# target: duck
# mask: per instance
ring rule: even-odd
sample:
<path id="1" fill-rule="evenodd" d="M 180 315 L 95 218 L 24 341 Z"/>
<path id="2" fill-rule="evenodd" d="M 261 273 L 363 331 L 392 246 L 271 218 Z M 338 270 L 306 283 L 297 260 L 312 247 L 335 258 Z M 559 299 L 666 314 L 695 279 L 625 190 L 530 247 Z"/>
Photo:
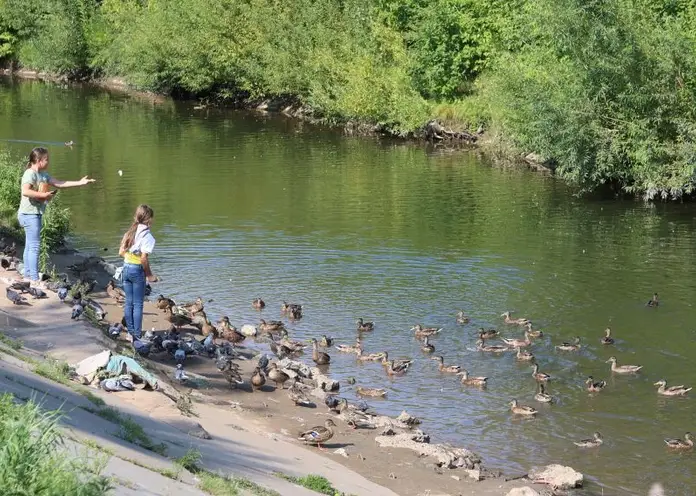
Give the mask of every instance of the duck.
<path id="1" fill-rule="evenodd" d="M 459 311 L 456 316 L 456 321 L 457 323 L 462 325 L 466 324 L 470 322 L 470 318 L 462 311 Z"/>
<path id="2" fill-rule="evenodd" d="M 268 378 L 276 383 L 276 388 L 284 389 L 284 383 L 290 379 L 289 375 L 279 369 L 277 363 L 273 362 L 269 365 L 268 375 L 267 373 Z"/>
<path id="3" fill-rule="evenodd" d="M 238 365 L 228 360 L 223 362 L 220 370 L 224 378 L 233 386 L 241 385 L 244 382 L 241 376 Z"/>
<path id="4" fill-rule="evenodd" d="M 670 396 L 685 396 L 688 392 L 692 390 L 692 387 L 686 387 L 683 385 L 667 387 L 666 385 L 666 381 L 663 379 L 653 384 L 655 386 L 659 386 L 657 391 L 659 395 Z"/>
<path id="5" fill-rule="evenodd" d="M 659 302 L 658 293 L 654 293 L 650 300 L 648 300 L 648 302 L 646 304 L 647 307 L 657 307 L 659 306 Z"/>
<path id="6" fill-rule="evenodd" d="M 480 339 L 476 342 L 477 346 L 477 350 L 480 351 L 498 353 L 509 351 L 510 348 L 508 346 L 498 345 L 485 345 L 484 340 Z"/>
<path id="7" fill-rule="evenodd" d="M 486 330 L 482 328 L 479 328 L 478 333 L 479 331 L 479 339 L 484 340 L 490 339 L 494 338 L 498 336 L 498 331 L 494 329 L 490 329 Z"/>
<path id="8" fill-rule="evenodd" d="M 325 396 L 325 403 L 330 412 L 340 414 L 344 411 L 348 409 L 349 405 L 346 399 L 338 396 L 331 394 Z"/>
<path id="9" fill-rule="evenodd" d="M 528 335 L 532 338 L 542 338 L 544 333 L 540 330 L 534 330 L 531 322 L 529 322 L 526 326 L 527 331 Z"/>
<path id="10" fill-rule="evenodd" d="M 541 372 L 539 372 L 539 367 L 538 363 L 534 363 L 533 365 L 533 369 L 532 376 L 539 382 L 546 382 L 550 380 L 551 376 L 545 373 Z"/>
<path id="11" fill-rule="evenodd" d="M 71 141 L 64 142 L 64 146 L 68 147 L 72 147 L 74 145 L 74 141 L 70 140 Z"/>
<path id="12" fill-rule="evenodd" d="M 320 341 L 319 342 L 320 346 L 325 347 L 330 347 L 332 346 L 334 341 L 333 338 L 322 335 L 322 337 Z"/>
<path id="13" fill-rule="evenodd" d="M 318 343 L 316 339 L 312 338 L 313 351 L 312 356 L 312 360 L 318 365 L 326 365 L 330 363 L 330 355 L 327 353 L 318 351 Z"/>
<path id="14" fill-rule="evenodd" d="M 165 311 L 165 319 L 173 325 L 178 329 L 186 325 L 191 325 L 192 321 L 190 317 L 179 313 L 174 313 L 173 308 L 176 308 L 173 306 L 169 306 Z"/>
<path id="15" fill-rule="evenodd" d="M 572 343 L 564 342 L 560 345 L 556 345 L 555 348 L 556 349 L 560 351 L 578 351 L 581 347 L 580 343 L 581 341 L 580 337 L 575 337 L 574 342 Z"/>
<path id="16" fill-rule="evenodd" d="M 311 406 L 312 404 L 311 400 L 307 397 L 305 391 L 300 385 L 301 383 L 296 379 L 295 383 L 288 389 L 288 396 L 291 401 L 297 406 Z"/>
<path id="17" fill-rule="evenodd" d="M 437 334 L 442 331 L 442 328 L 428 327 L 423 327 L 420 323 L 411 328 L 412 331 L 415 331 L 416 338 L 423 338 L 427 336 L 432 336 Z"/>
<path id="18" fill-rule="evenodd" d="M 511 410 L 513 414 L 529 416 L 533 416 L 537 414 L 537 410 L 529 406 L 520 405 L 516 399 L 513 399 L 510 403 Z"/>
<path id="19" fill-rule="evenodd" d="M 281 306 L 281 313 L 286 314 L 293 312 L 293 311 L 302 313 L 302 305 L 290 303 L 283 301 L 282 305 Z"/>
<path id="20" fill-rule="evenodd" d="M 237 330 L 237 328 L 231 324 L 227 316 L 223 316 L 218 324 L 221 327 L 218 329 L 218 333 L 222 339 L 229 341 L 233 346 L 239 344 L 245 340 L 246 336 Z"/>
<path id="21" fill-rule="evenodd" d="M 689 431 L 685 435 L 684 440 L 680 439 L 666 439 L 664 440 L 668 448 L 675 449 L 684 450 L 693 448 L 694 444 L 692 435 Z"/>
<path id="22" fill-rule="evenodd" d="M 387 351 L 381 352 L 382 356 L 382 364 L 386 366 L 390 363 L 392 363 L 392 365 L 395 370 L 406 369 L 412 364 L 413 360 L 409 359 L 399 359 L 389 360 L 389 356 Z"/>
<path id="23" fill-rule="evenodd" d="M 363 348 L 360 348 L 357 354 L 356 359 L 359 361 L 379 361 L 383 359 L 385 355 L 385 352 L 380 352 L 368 354 L 364 354 Z"/>
<path id="24" fill-rule="evenodd" d="M 629 374 L 636 373 L 641 370 L 644 366 L 628 365 L 623 365 L 621 366 L 617 365 L 617 361 L 616 357 L 612 356 L 606 363 L 611 363 L 611 371 L 615 373 L 624 374 Z"/>
<path id="25" fill-rule="evenodd" d="M 344 353 L 360 353 L 362 349 L 361 337 L 360 339 L 359 335 L 356 339 L 356 345 L 349 345 L 339 344 L 334 347 L 337 351 Z"/>
<path id="26" fill-rule="evenodd" d="M 407 370 L 410 364 L 395 364 L 394 360 L 386 362 L 385 367 L 386 372 L 389 376 L 400 375 L 404 374 Z"/>
<path id="27" fill-rule="evenodd" d="M 375 326 L 374 322 L 368 321 L 367 322 L 363 321 L 363 318 L 358 318 L 356 322 L 358 332 L 370 332 L 374 331 Z"/>
<path id="28" fill-rule="evenodd" d="M 544 383 L 539 383 L 538 386 L 538 392 L 535 394 L 534 399 L 539 402 L 544 403 L 550 403 L 553 401 L 553 397 L 550 395 L 546 393 Z"/>
<path id="29" fill-rule="evenodd" d="M 615 340 L 611 337 L 611 330 L 610 328 L 606 328 L 604 332 L 605 332 L 605 336 L 601 338 L 601 343 L 604 345 L 610 345 L 614 344 Z"/>
<path id="30" fill-rule="evenodd" d="M 281 338 L 277 343 L 288 349 L 288 351 L 293 353 L 302 351 L 306 348 L 306 344 L 299 341 L 294 341 L 289 339 L 289 335 L 287 330 L 283 329 L 281 332 Z"/>
<path id="31" fill-rule="evenodd" d="M 252 306 L 254 309 L 261 310 L 266 307 L 264 300 L 259 297 L 255 298 L 252 302 Z"/>
<path id="32" fill-rule="evenodd" d="M 522 361 L 531 361 L 535 360 L 535 356 L 530 352 L 522 349 L 523 348 L 517 348 L 517 352 L 516 356 L 517 360 Z"/>
<path id="33" fill-rule="evenodd" d="M 520 318 L 514 319 L 511 317 L 511 313 L 510 311 L 507 311 L 500 316 L 505 318 L 504 322 L 507 324 L 512 324 L 516 325 L 525 326 L 529 323 L 530 323 L 530 320 L 525 318 Z"/>
<path id="34" fill-rule="evenodd" d="M 266 378 L 261 372 L 260 367 L 256 367 L 252 375 L 250 382 L 252 387 L 252 391 L 259 389 L 266 383 Z"/>
<path id="35" fill-rule="evenodd" d="M 356 386 L 356 394 L 360 396 L 373 397 L 379 397 L 381 398 L 386 397 L 387 393 L 386 389 L 374 388 L 369 388 L 360 386 Z"/>
<path id="36" fill-rule="evenodd" d="M 438 369 L 440 372 L 447 373 L 458 373 L 461 371 L 461 367 L 458 365 L 445 365 L 443 356 L 438 356 L 430 358 L 439 362 Z"/>
<path id="37" fill-rule="evenodd" d="M 604 389 L 607 385 L 606 381 L 602 380 L 595 382 L 593 376 L 588 376 L 585 382 L 586 388 L 590 392 L 598 392 Z"/>
<path id="38" fill-rule="evenodd" d="M 525 338 L 524 340 L 520 339 L 510 338 L 502 338 L 503 342 L 505 342 L 509 347 L 518 348 L 522 347 L 526 347 L 532 344 L 529 338 L 529 334 L 526 330 L 524 334 Z"/>
<path id="39" fill-rule="evenodd" d="M 125 303 L 125 293 L 122 288 L 117 288 L 113 280 L 109 280 L 106 286 L 106 291 L 108 296 L 109 296 L 113 299 L 118 303 Z"/>
<path id="40" fill-rule="evenodd" d="M 212 325 L 210 321 L 206 319 L 201 327 L 201 331 L 202 335 L 207 337 L 207 336 L 212 334 L 214 337 L 217 335 L 217 331 L 216 327 Z"/>
<path id="41" fill-rule="evenodd" d="M 260 323 L 257 328 L 262 332 L 271 333 L 275 331 L 280 331 L 286 328 L 282 321 L 272 320 L 267 322 L 266 320 L 260 318 Z"/>
<path id="42" fill-rule="evenodd" d="M 423 343 L 423 345 L 421 348 L 422 351 L 428 353 L 432 353 L 435 351 L 435 347 L 429 341 L 429 337 L 425 336 Z"/>
<path id="43" fill-rule="evenodd" d="M 316 445 L 320 450 L 324 450 L 321 445 L 333 437 L 334 433 L 333 428 L 335 424 L 331 419 L 327 419 L 324 424 L 324 426 L 316 426 L 299 434 L 298 439 L 302 441 L 306 444 Z"/>
<path id="44" fill-rule="evenodd" d="M 462 369 L 457 375 L 461 377 L 460 383 L 464 385 L 470 386 L 483 387 L 487 386 L 487 377 L 480 376 L 478 377 L 470 377 L 468 372 L 466 369 Z"/>
<path id="45" fill-rule="evenodd" d="M 195 301 L 191 303 L 186 303 L 179 306 L 180 309 L 184 310 L 193 316 L 203 311 L 204 309 L 204 303 L 201 297 L 197 297 Z"/>
<path id="46" fill-rule="evenodd" d="M 595 448 L 600 446 L 603 444 L 603 440 L 602 436 L 600 432 L 596 432 L 593 434 L 593 438 L 589 439 L 585 439 L 578 441 L 573 442 L 576 446 L 584 448 Z"/>

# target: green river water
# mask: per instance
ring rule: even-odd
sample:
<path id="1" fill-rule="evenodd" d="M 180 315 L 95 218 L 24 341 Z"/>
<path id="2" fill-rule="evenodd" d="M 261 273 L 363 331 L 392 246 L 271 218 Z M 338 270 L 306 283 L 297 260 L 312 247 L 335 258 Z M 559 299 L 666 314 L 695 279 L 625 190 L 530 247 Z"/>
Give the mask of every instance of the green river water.
<path id="1" fill-rule="evenodd" d="M 397 414 L 404 409 L 421 417 L 433 440 L 463 445 L 481 454 L 486 465 L 513 471 L 552 462 L 567 464 L 586 474 L 593 494 L 646 494 L 651 482 L 662 481 L 670 494 L 694 494 L 695 455 L 667 452 L 662 439 L 696 431 L 695 399 L 658 397 L 653 383 L 664 377 L 670 384 L 696 385 L 696 330 L 695 205 L 653 204 L 579 198 L 559 181 L 523 170 L 492 168 L 473 153 L 438 150 L 416 145 L 352 138 L 290 120 L 251 113 L 193 109 L 192 103 L 152 102 L 93 89 L 3 80 L 0 86 L 0 147 L 25 155 L 34 144 L 51 143 L 51 173 L 68 180 L 88 174 L 99 180 L 92 187 L 60 192 L 63 204 L 71 208 L 77 248 L 94 251 L 108 245 L 111 258 L 138 202 L 148 202 L 154 209 L 157 244 L 153 268 L 163 279 L 158 291 L 186 300 L 199 295 L 215 300 L 206 307 L 213 319 L 226 313 L 236 325 L 259 322 L 250 300 L 259 295 L 269 304 L 262 317 L 277 320 L 282 300 L 303 303 L 306 317 L 288 328 L 296 340 L 328 333 L 339 342 L 353 343 L 357 316 L 376 321 L 376 331 L 364 339 L 366 352 L 382 350 L 417 359 L 407 375 L 389 380 L 379 364 L 356 365 L 353 356 L 332 353 L 331 376 L 357 376 L 359 384 L 388 389 L 388 399 L 370 403 L 384 413 Z M 517 363 L 511 353 L 496 357 L 475 351 L 475 328 L 496 327 L 508 336 L 521 337 L 520 327 L 504 325 L 500 316 L 505 309 L 529 318 L 546 334 L 531 346 L 543 371 L 553 375 L 548 390 L 558 401 L 551 406 L 536 404 L 530 365 Z M 464 365 L 472 374 L 490 377 L 487 391 L 461 388 L 454 376 L 443 376 L 423 354 L 409 329 L 418 322 L 445 328 L 432 342 L 448 363 Z M 606 360 L 615 354 L 621 363 L 644 365 L 643 373 L 634 377 L 612 376 Z M 536 420 L 513 419 L 506 404 L 513 398 L 541 410 Z M 571 443 L 601 430 L 606 443 L 597 450 L 580 450 Z M 576 335 L 583 339 L 584 348 L 578 353 L 558 353 L 553 346 Z M 582 387 L 587 374 L 610 383 L 604 392 L 591 396 Z M 618 341 L 614 347 L 601 346 L 600 337 L 609 325 Z M 460 308 L 472 317 L 471 325 L 457 326 L 454 316 Z M 660 293 L 661 307 L 651 310 L 644 305 L 654 290 Z M 77 144 L 71 149 L 59 144 L 70 139 Z"/>

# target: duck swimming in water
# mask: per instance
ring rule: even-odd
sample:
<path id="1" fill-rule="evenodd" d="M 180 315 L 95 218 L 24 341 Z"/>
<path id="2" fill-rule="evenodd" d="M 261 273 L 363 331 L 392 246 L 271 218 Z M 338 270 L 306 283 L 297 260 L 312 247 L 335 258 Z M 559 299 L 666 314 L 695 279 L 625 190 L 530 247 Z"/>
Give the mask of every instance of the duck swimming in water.
<path id="1" fill-rule="evenodd" d="M 456 318 L 456 322 L 461 325 L 463 325 L 469 323 L 470 319 L 469 318 L 463 311 L 459 311 L 457 314 Z"/>
<path id="2" fill-rule="evenodd" d="M 659 305 L 658 293 L 654 293 L 652 297 L 646 304 L 647 307 L 658 307 Z"/>
<path id="3" fill-rule="evenodd" d="M 586 388 L 590 392 L 598 392 L 602 390 L 606 387 L 607 383 L 603 380 L 595 382 L 592 376 L 588 376 L 585 382 Z"/>
<path id="4" fill-rule="evenodd" d="M 624 374 L 629 374 L 636 373 L 641 370 L 644 366 L 628 365 L 623 365 L 621 366 L 617 365 L 617 361 L 616 357 L 612 356 L 606 363 L 611 363 L 611 371 L 615 373 Z"/>
<path id="5" fill-rule="evenodd" d="M 686 432 L 684 440 L 680 439 L 666 439 L 664 440 L 668 448 L 672 449 L 681 450 L 687 450 L 693 448 L 694 444 L 691 432 Z"/>
<path id="6" fill-rule="evenodd" d="M 445 365 L 443 356 L 438 356 L 430 358 L 439 362 L 438 369 L 440 372 L 447 373 L 457 373 L 461 372 L 461 367 L 458 365 Z"/>
<path id="7" fill-rule="evenodd" d="M 657 391 L 659 395 L 670 396 L 685 396 L 688 392 L 692 390 L 692 387 L 686 387 L 683 385 L 667 387 L 665 380 L 661 380 L 653 384 L 655 386 L 659 386 Z"/>
<path id="8" fill-rule="evenodd" d="M 435 351 L 435 347 L 429 342 L 429 338 L 430 337 L 426 336 L 423 341 L 423 345 L 421 348 L 422 351 L 428 353 L 432 353 Z"/>
<path id="9" fill-rule="evenodd" d="M 511 410 L 513 414 L 528 416 L 533 416 L 537 414 L 537 410 L 529 406 L 520 405 L 516 399 L 515 399 L 510 402 Z"/>
<path id="10" fill-rule="evenodd" d="M 375 326 L 374 322 L 365 322 L 362 318 L 358 318 L 356 322 L 358 332 L 370 332 L 374 331 Z"/>
<path id="11" fill-rule="evenodd" d="M 601 338 L 601 343 L 604 345 L 610 345 L 614 344 L 615 340 L 611 337 L 611 329 L 606 327 L 605 332 L 605 336 Z"/>
<path id="12" fill-rule="evenodd" d="M 532 322 L 528 319 L 524 318 L 518 318 L 514 319 L 511 317 L 511 313 L 510 311 L 507 311 L 500 316 L 505 318 L 504 322 L 507 324 L 525 326 L 529 323 Z"/>
<path id="13" fill-rule="evenodd" d="M 603 443 L 603 439 L 601 433 L 595 432 L 592 439 L 584 439 L 573 443 L 577 446 L 584 448 L 595 448 L 601 446 Z"/>

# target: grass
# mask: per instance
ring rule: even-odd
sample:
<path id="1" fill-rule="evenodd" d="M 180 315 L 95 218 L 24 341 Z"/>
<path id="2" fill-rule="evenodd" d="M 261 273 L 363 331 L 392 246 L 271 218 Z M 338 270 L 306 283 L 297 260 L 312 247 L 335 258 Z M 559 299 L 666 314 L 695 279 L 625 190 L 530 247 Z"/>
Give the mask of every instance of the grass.
<path id="1" fill-rule="evenodd" d="M 36 364 L 34 368 L 34 372 L 39 375 L 55 382 L 68 386 L 72 385 L 71 379 L 72 375 L 72 371 L 70 367 L 66 362 L 57 360 L 48 357 L 46 360 Z"/>
<path id="2" fill-rule="evenodd" d="M 155 444 L 145 431 L 141 425 L 136 422 L 129 416 L 123 416 L 120 412 L 110 406 L 96 409 L 85 408 L 85 410 L 119 426 L 120 428 L 116 436 L 126 441 L 139 446 L 162 456 L 166 456 L 167 449 L 164 443 Z"/>
<path id="3" fill-rule="evenodd" d="M 276 473 L 275 475 L 283 479 L 321 494 L 332 496 L 345 496 L 345 493 L 343 493 L 334 488 L 330 481 L 326 478 L 319 475 L 311 474 L 301 477 L 296 477 L 281 473 Z"/>
<path id="4" fill-rule="evenodd" d="M 44 412 L 37 403 L 30 400 L 24 404 L 16 404 L 13 395 L 5 394 L 0 399 L 0 485 L 3 494 L 57 496 L 62 495 L 97 496 L 105 495 L 111 490 L 111 484 L 108 478 L 91 474 L 97 468 L 83 459 L 65 455 L 59 448 L 63 441 L 58 424 L 59 412 Z"/>
<path id="5" fill-rule="evenodd" d="M 281 496 L 278 492 L 263 487 L 253 482 L 243 478 L 222 476 L 208 471 L 203 471 L 198 474 L 200 481 L 199 488 L 205 492 L 214 496 L 238 496 L 244 491 L 250 492 L 256 496 Z"/>
<path id="6" fill-rule="evenodd" d="M 8 346 L 13 350 L 18 351 L 23 347 L 23 341 L 8 336 L 1 332 L 0 333 L 0 342 Z"/>
<path id="7" fill-rule="evenodd" d="M 202 456 L 199 450 L 190 448 L 185 455 L 175 460 L 175 464 L 176 464 L 189 471 L 194 474 L 201 471 L 200 463 Z"/>

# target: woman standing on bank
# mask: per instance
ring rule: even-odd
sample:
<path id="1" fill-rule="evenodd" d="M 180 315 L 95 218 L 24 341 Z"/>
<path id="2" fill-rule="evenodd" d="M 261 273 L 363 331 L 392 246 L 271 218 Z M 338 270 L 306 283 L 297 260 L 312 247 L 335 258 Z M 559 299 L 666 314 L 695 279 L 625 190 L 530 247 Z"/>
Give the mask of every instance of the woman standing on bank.
<path id="1" fill-rule="evenodd" d="M 40 237 L 42 226 L 42 218 L 48 202 L 53 198 L 57 190 L 48 191 L 49 185 L 59 189 L 82 186 L 96 181 L 86 176 L 78 181 L 64 181 L 51 177 L 46 171 L 49 165 L 48 149 L 38 147 L 33 149 L 29 155 L 27 168 L 22 177 L 21 184 L 21 199 L 18 211 L 18 220 L 20 225 L 25 231 L 25 244 L 23 261 L 24 265 L 24 278 L 34 284 L 39 283 L 39 266 Z"/>
<path id="2" fill-rule="evenodd" d="M 155 239 L 151 233 L 150 229 L 154 213 L 148 205 L 142 204 L 136 210 L 133 223 L 123 237 L 120 245 L 119 254 L 124 257 L 124 263 L 122 275 L 123 287 L 126 297 L 124 309 L 124 316 L 127 329 L 131 336 L 140 339 L 142 332 L 143 306 L 145 293 L 146 280 L 155 283 L 158 279 L 152 272 L 149 262 L 149 255 L 154 251 Z"/>

